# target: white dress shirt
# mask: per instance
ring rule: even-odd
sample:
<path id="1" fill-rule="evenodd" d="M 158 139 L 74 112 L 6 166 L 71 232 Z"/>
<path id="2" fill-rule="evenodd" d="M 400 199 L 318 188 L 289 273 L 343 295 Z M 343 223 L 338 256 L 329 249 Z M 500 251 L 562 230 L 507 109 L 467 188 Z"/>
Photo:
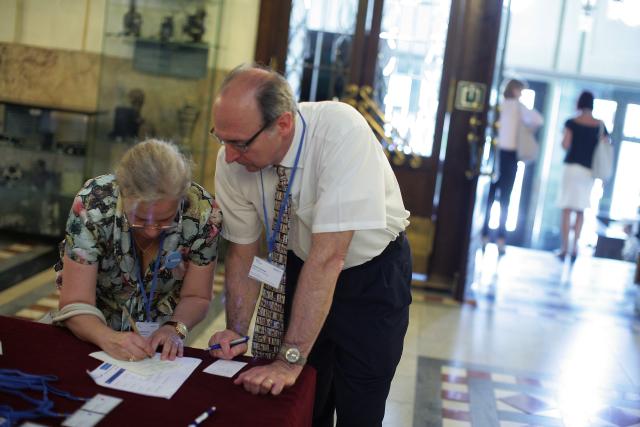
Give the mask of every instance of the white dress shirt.
<path id="1" fill-rule="evenodd" d="M 344 268 L 360 265 L 380 254 L 408 225 L 409 212 L 405 209 L 397 180 L 379 143 L 361 114 L 347 104 L 337 102 L 299 103 L 299 113 L 296 117 L 293 141 L 281 164 L 287 168 L 287 174 L 290 180 L 299 144 L 303 145 L 293 185 L 291 189 L 292 203 L 290 216 L 289 249 L 305 261 L 310 251 L 312 233 L 355 231 L 345 262 Z M 263 209 L 263 198 L 260 172 L 250 172 L 237 163 L 225 163 L 224 147 L 219 151 L 216 169 L 216 199 L 223 213 L 223 236 L 234 243 L 245 244 L 256 242 L 265 228 Z M 262 170 L 268 227 L 270 233 L 274 219 L 274 196 L 278 179 L 274 168 L 270 166 Z M 303 140 L 303 119 L 306 124 Z"/>

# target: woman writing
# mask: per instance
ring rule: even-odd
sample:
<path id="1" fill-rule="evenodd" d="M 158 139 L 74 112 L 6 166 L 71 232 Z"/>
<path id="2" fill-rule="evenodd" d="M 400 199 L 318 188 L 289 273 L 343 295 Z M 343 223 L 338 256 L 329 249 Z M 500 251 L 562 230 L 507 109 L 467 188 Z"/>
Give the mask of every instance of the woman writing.
<path id="1" fill-rule="evenodd" d="M 213 198 L 199 185 L 191 181 L 191 164 L 172 143 L 156 140 L 148 140 L 138 144 L 126 152 L 114 175 L 104 175 L 87 181 L 74 200 L 66 228 L 66 236 L 61 247 L 61 260 L 56 266 L 61 309 L 72 303 L 81 307 L 82 313 L 66 319 L 66 326 L 79 338 L 97 345 L 114 358 L 132 361 L 152 356 L 158 347 L 162 345 L 162 359 L 172 359 L 183 354 L 183 341 L 189 330 L 205 317 L 212 297 L 212 287 L 217 251 L 218 231 L 221 225 L 221 214 Z"/>

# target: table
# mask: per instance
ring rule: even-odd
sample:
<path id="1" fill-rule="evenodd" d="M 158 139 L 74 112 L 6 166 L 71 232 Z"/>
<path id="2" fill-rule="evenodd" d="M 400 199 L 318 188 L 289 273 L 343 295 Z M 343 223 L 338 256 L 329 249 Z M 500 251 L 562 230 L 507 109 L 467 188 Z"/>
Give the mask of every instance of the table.
<path id="1" fill-rule="evenodd" d="M 99 349 L 95 345 L 80 341 L 65 328 L 0 316 L 0 337 L 3 353 L 0 357 L 0 368 L 16 369 L 33 374 L 53 374 L 60 378 L 53 385 L 76 396 L 91 397 L 98 393 L 119 397 L 124 400 L 97 425 L 100 426 L 151 425 L 174 426 L 186 426 L 210 406 L 216 406 L 218 411 L 201 425 L 206 426 L 311 426 L 316 374 L 313 368 L 306 366 L 293 387 L 285 389 L 280 396 L 262 395 L 255 396 L 232 383 L 232 379 L 203 373 L 203 369 L 216 360 L 203 350 L 185 347 L 184 355 L 202 359 L 202 363 L 170 400 L 139 395 L 102 387 L 95 384 L 85 371 L 95 369 L 101 362 L 87 355 Z M 61 412 L 72 412 L 82 406 L 82 402 L 54 397 L 55 409 Z M 23 401 L 0 393 L 0 401 L 21 409 L 27 406 Z M 46 425 L 61 425 L 62 418 L 39 418 L 32 421 Z M 263 363 L 245 357 L 240 359 L 249 363 L 244 369 Z"/>

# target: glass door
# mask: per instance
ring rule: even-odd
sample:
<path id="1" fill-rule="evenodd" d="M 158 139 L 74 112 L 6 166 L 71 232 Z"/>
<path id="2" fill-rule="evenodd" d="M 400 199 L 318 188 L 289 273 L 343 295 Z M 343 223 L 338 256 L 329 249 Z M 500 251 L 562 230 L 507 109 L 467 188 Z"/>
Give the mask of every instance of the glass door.
<path id="1" fill-rule="evenodd" d="M 610 218 L 637 221 L 640 213 L 640 168 L 638 168 L 638 159 L 640 159 L 640 98 L 621 105 L 623 115 L 621 137 L 619 142 L 617 166 L 613 183 L 610 212 Z"/>

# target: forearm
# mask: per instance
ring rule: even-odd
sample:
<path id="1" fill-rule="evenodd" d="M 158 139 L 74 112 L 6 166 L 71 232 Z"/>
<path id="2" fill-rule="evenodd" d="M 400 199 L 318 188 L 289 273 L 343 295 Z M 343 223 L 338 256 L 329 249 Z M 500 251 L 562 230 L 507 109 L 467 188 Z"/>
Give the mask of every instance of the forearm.
<path id="1" fill-rule="evenodd" d="M 308 257 L 304 264 L 299 277 L 293 302 L 291 317 L 285 337 L 285 343 L 296 345 L 304 355 L 308 355 L 325 321 L 331 306 L 337 280 L 343 268 L 349 245 L 353 236 L 352 230 L 347 232 L 322 233 L 314 234 L 312 238 L 312 246 Z"/>
<path id="2" fill-rule="evenodd" d="M 210 304 L 211 300 L 200 296 L 184 296 L 180 301 L 176 307 L 172 316 L 171 320 L 179 321 L 185 324 L 190 330 L 206 317 Z"/>
<path id="3" fill-rule="evenodd" d="M 324 262 L 317 262 L 309 257 L 300 274 L 292 307 L 291 317 L 284 342 L 296 345 L 304 355 L 308 355 L 325 321 L 331 306 L 338 276 L 342 270 L 343 262 L 339 259 L 331 259 Z"/>
<path id="4" fill-rule="evenodd" d="M 226 323 L 227 329 L 232 330 L 241 335 L 247 335 L 251 320 L 260 291 L 260 284 L 256 281 L 248 277 L 249 272 L 253 256 L 250 256 L 251 252 L 230 250 L 225 263 L 225 273 Z"/>
<path id="5" fill-rule="evenodd" d="M 94 344 L 104 349 L 104 342 L 115 332 L 107 326 L 99 319 L 95 316 L 91 315 L 77 315 L 66 320 L 65 324 L 69 330 L 71 330 L 74 335 L 80 339 Z"/>

